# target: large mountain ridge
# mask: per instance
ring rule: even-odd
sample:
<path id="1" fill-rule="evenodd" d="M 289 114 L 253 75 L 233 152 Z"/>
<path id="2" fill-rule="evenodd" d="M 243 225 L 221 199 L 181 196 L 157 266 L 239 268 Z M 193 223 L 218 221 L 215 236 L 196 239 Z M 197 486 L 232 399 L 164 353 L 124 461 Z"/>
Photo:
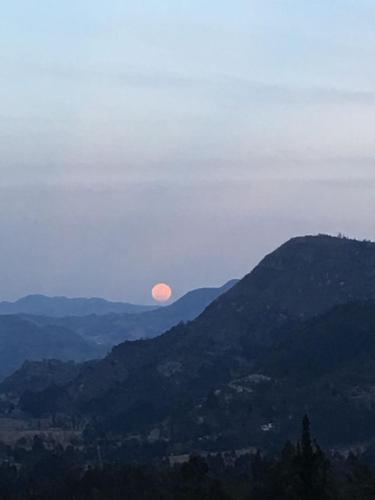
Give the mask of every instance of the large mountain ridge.
<path id="1" fill-rule="evenodd" d="M 155 339 L 126 342 L 115 347 L 108 356 L 94 364 L 82 367 L 77 377 L 61 387 L 48 404 L 48 394 L 39 393 L 36 400 L 43 401 L 44 411 L 59 411 L 84 415 L 102 429 L 129 434 L 136 433 L 145 440 L 151 431 L 157 429 L 160 438 L 188 449 L 202 437 L 208 446 L 226 439 L 233 444 L 245 428 L 250 442 L 260 444 L 272 436 L 276 440 L 288 434 L 289 424 L 309 408 L 319 416 L 319 393 L 326 407 L 335 412 L 342 410 L 338 417 L 336 441 L 345 440 L 346 419 L 353 423 L 370 414 L 367 399 L 372 392 L 364 389 L 366 396 L 361 399 L 352 397 L 357 375 L 361 379 L 360 368 L 351 363 L 350 339 L 357 334 L 357 328 L 364 330 L 363 345 L 360 341 L 355 349 L 363 354 L 366 366 L 372 369 L 375 337 L 373 329 L 375 310 L 375 247 L 373 243 L 320 235 L 295 238 L 289 241 L 264 258 L 250 273 L 228 291 L 217 298 L 193 321 L 178 325 Z M 345 326 L 344 317 L 356 318 L 346 329 L 341 358 L 334 364 L 334 343 L 339 341 L 340 330 Z M 309 371 L 304 379 L 296 368 L 288 372 L 287 366 L 305 366 L 310 354 L 315 353 L 314 363 L 322 369 Z M 320 347 L 322 351 L 322 360 L 332 358 L 331 387 L 324 364 L 318 365 Z M 35 409 L 31 394 L 23 402 L 23 410 Z M 296 332 L 305 332 L 306 337 L 306 342 L 297 341 Z M 349 382 L 343 374 L 350 372 L 352 376 Z M 320 333 L 326 330 L 331 334 L 326 337 Z M 319 428 L 324 436 L 324 423 Z"/>

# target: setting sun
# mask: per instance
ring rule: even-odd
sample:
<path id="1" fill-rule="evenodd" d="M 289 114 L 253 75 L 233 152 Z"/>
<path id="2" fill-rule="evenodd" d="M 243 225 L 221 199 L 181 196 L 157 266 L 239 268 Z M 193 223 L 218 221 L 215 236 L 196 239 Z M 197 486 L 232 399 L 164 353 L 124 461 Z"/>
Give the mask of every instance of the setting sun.
<path id="1" fill-rule="evenodd" d="M 164 283 L 157 283 L 152 289 L 152 296 L 155 301 L 160 302 L 165 302 L 169 300 L 171 298 L 172 294 L 172 290 L 170 286 L 168 284 Z"/>

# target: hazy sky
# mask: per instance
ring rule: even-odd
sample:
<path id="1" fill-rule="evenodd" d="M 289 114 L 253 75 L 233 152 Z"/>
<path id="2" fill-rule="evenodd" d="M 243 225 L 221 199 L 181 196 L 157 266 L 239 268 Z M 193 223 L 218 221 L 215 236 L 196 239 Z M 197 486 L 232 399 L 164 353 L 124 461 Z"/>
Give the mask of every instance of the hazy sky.
<path id="1" fill-rule="evenodd" d="M 177 295 L 197 286 L 217 285 L 248 272 L 264 254 L 293 235 L 321 232 L 343 232 L 355 237 L 375 239 L 375 2 L 371 0 L 184 0 L 63 0 L 4 0 L 0 20 L 0 299 L 10 299 L 29 293 L 102 296 L 113 299 L 149 302 L 151 285 L 160 280 L 169 281 Z"/>

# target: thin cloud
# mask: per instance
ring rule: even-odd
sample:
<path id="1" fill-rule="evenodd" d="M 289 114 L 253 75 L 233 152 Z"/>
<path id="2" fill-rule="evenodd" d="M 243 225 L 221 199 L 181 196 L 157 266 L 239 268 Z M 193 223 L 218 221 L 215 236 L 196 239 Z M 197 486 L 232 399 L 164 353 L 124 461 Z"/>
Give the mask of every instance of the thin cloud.
<path id="1" fill-rule="evenodd" d="M 253 95 L 267 99 L 271 98 L 276 100 L 297 102 L 302 101 L 320 101 L 326 104 L 333 103 L 350 102 L 360 104 L 370 104 L 375 103 L 375 92 L 370 90 L 341 88 L 330 86 L 301 86 L 297 84 L 274 84 L 262 81 L 252 80 L 242 76 L 226 74 L 198 75 L 187 75 L 182 73 L 152 70 L 141 70 L 133 68 L 126 68 L 120 71 L 108 71 L 92 68 L 82 68 L 57 65 L 23 65 L 24 70 L 30 75 L 75 81 L 92 82 L 94 78 L 96 82 L 129 87 L 149 88 L 157 90 L 172 88 L 177 89 L 206 90 L 223 92 L 233 94 L 241 93 L 245 96 L 249 97 Z"/>

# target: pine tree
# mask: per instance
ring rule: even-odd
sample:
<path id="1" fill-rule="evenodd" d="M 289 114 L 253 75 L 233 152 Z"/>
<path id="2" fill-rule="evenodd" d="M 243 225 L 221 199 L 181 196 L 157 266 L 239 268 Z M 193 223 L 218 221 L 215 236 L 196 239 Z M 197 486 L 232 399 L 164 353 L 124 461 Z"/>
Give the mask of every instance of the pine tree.
<path id="1" fill-rule="evenodd" d="M 323 500 L 331 498 L 329 480 L 329 463 L 323 452 L 317 444 L 312 442 L 310 430 L 310 421 L 306 414 L 302 424 L 302 434 L 300 444 L 298 448 L 296 459 L 296 465 L 300 482 L 299 487 L 299 492 L 301 500 Z"/>
<path id="2" fill-rule="evenodd" d="M 302 454 L 306 460 L 311 460 L 313 457 L 313 453 L 314 455 L 313 449 L 310 430 L 310 421 L 307 415 L 305 415 L 303 419 L 302 426 L 302 427 L 301 450 Z"/>

